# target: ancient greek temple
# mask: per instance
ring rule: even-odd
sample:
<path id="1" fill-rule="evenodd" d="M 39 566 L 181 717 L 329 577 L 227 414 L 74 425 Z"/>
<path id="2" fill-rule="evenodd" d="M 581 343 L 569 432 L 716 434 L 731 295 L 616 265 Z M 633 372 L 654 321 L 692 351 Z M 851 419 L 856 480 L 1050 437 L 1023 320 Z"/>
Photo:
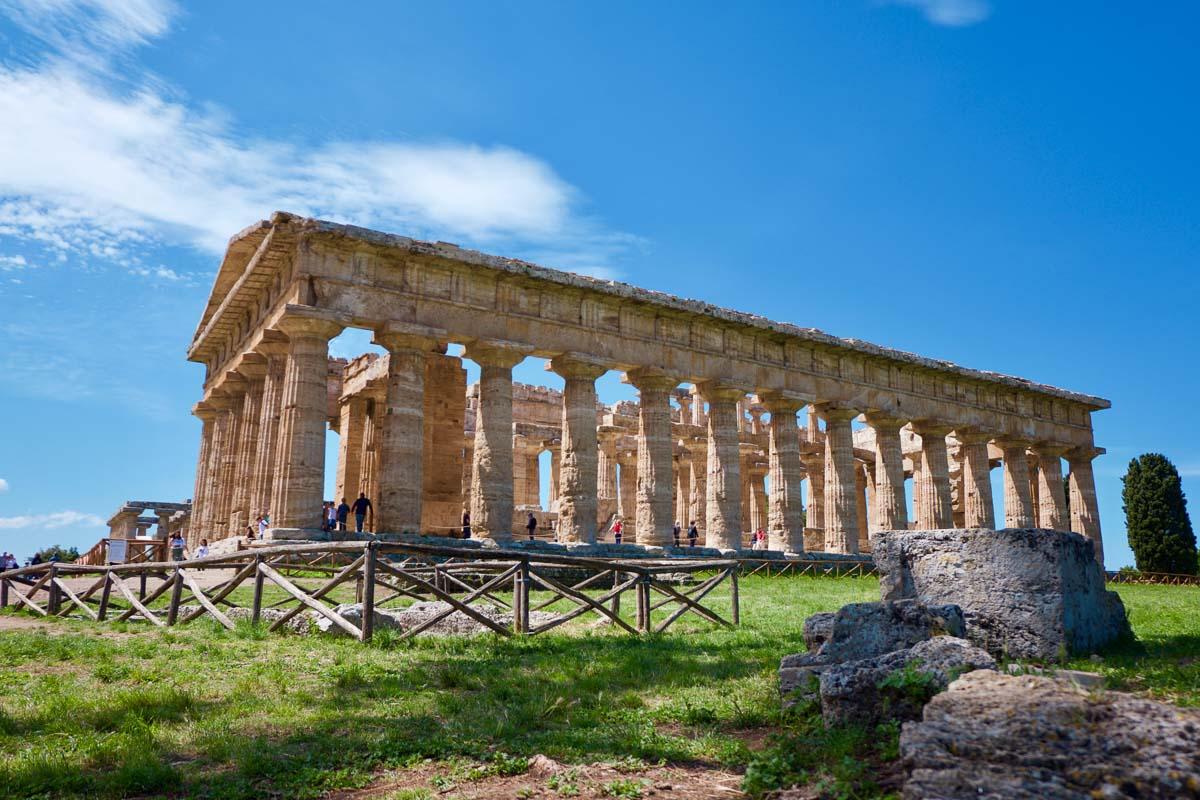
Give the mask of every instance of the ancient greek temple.
<path id="1" fill-rule="evenodd" d="M 375 535 L 457 533 L 466 510 L 474 536 L 510 540 L 532 509 L 561 542 L 595 542 L 617 517 L 625 522 L 627 543 L 671 545 L 673 525 L 695 522 L 709 548 L 745 547 L 747 532 L 763 529 L 771 549 L 787 552 L 859 553 L 868 550 L 870 530 L 1035 527 L 1075 531 L 1091 539 L 1103 560 L 1092 460 L 1104 450 L 1094 445 L 1090 414 L 1111 406 L 1107 400 L 1005 375 L 972 369 L 690 300 L 459 248 L 279 212 L 232 238 L 187 357 L 206 366 L 202 399 L 193 408 L 202 425 L 189 539 L 235 537 L 260 514 L 269 513 L 275 540 L 320 537 L 327 428 L 339 432 L 336 500 L 366 494 L 373 502 Z M 369 330 L 385 354 L 331 360 L 328 342 L 349 327 Z M 512 368 L 528 357 L 540 358 L 563 381 L 563 391 L 514 383 Z M 609 406 L 599 402 L 594 382 L 609 370 L 621 371 L 640 399 Z M 990 481 L 992 468 L 1003 470 L 1002 520 L 998 520 Z M 542 454 L 549 451 L 549 508 L 540 503 Z M 480 381 L 468 387 L 463 358 L 479 365 Z"/>

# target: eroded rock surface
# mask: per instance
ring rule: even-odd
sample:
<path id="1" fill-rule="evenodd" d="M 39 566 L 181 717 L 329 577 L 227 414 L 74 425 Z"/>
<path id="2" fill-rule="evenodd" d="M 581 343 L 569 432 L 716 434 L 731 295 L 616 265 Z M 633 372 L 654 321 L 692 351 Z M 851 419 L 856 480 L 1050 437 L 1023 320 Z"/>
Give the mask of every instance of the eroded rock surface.
<path id="1" fill-rule="evenodd" d="M 981 800 L 1067 800 L 1200 797 L 1200 710 L 1184 709 L 1122 693 L 1086 691 L 1064 681 L 1032 675 L 1012 676 L 981 670 L 960 677 L 925 707 L 923 721 L 905 723 L 900 740 L 901 757 L 907 775 L 902 796 L 908 800 Z"/>
<path id="2" fill-rule="evenodd" d="M 997 656 L 1054 660 L 1063 652 L 1088 653 L 1131 634 L 1123 605 L 1117 594 L 1105 590 L 1103 572 L 1094 559 L 1092 542 L 1078 534 L 1040 529 L 955 529 L 924 531 L 885 531 L 872 535 L 875 561 L 880 573 L 881 594 L 884 600 L 917 599 L 926 604 L 955 603 L 963 608 L 967 638 Z"/>

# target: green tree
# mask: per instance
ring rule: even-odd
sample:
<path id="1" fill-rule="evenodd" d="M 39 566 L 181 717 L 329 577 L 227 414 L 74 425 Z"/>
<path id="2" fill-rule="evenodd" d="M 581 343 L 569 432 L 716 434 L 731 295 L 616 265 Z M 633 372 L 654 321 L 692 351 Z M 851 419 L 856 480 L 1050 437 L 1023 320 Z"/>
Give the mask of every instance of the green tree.
<path id="1" fill-rule="evenodd" d="M 1162 454 L 1149 453 L 1131 461 L 1123 480 L 1123 506 L 1126 516 L 1127 536 L 1139 570 L 1194 575 L 1197 571 L 1196 539 L 1186 508 L 1186 502 L 1177 468 Z"/>
<path id="2" fill-rule="evenodd" d="M 81 556 L 76 547 L 65 548 L 60 545 L 52 545 L 38 551 L 36 555 L 41 561 L 46 562 L 50 560 L 53 556 L 57 556 L 58 561 L 66 563 L 75 561 Z"/>

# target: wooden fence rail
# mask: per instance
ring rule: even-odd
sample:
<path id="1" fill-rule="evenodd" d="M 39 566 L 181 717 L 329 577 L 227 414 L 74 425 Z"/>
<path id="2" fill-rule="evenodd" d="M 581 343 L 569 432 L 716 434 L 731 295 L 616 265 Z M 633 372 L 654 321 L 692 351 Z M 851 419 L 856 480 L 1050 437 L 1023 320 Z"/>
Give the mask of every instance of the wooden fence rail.
<path id="1" fill-rule="evenodd" d="M 605 559 L 374 541 L 271 546 L 179 562 L 148 562 L 113 564 L 44 564 L 0 572 L 0 607 L 20 606 L 42 616 L 64 616 L 76 610 L 96 622 L 143 621 L 160 628 L 185 625 L 207 615 L 229 630 L 235 627 L 233 608 L 257 624 L 272 607 L 270 630 L 279 630 L 307 609 L 362 642 L 372 639 L 378 611 L 402 599 L 439 600 L 447 608 L 397 635 L 402 639 L 413 637 L 458 612 L 500 636 L 540 634 L 589 613 L 619 629 L 635 634 L 663 631 L 687 614 L 727 628 L 741 624 L 737 584 L 742 565 L 734 559 Z M 348 615 L 332 602 L 333 590 L 352 584 L 362 613 Z M 721 584 L 729 587 L 730 605 L 728 619 L 703 601 Z M 632 591 L 636 612 L 632 624 L 620 615 L 621 598 Z M 478 606 L 485 602 L 512 616 L 511 625 L 502 624 Z M 234 591 L 251 582 L 249 609 L 233 603 Z M 284 598 L 264 607 L 264 590 L 269 584 Z M 219 583 L 205 587 L 202 575 L 220 570 Z M 687 588 L 675 588 L 680 574 L 696 576 Z M 548 595 L 531 608 L 531 590 Z M 563 612 L 546 611 L 562 601 L 573 606 Z M 531 613 L 539 612 L 536 624 L 531 624 Z M 91 579 L 85 589 L 78 579 Z M 511 601 L 501 594 L 511 590 Z"/>

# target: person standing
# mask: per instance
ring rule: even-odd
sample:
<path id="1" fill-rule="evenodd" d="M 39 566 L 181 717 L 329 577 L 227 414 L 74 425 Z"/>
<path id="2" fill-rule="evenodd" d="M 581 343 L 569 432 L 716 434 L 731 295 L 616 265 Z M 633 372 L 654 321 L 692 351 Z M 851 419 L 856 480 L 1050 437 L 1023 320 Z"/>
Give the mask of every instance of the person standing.
<path id="1" fill-rule="evenodd" d="M 337 529 L 337 509 L 335 504 L 333 501 L 329 501 L 326 507 L 326 522 L 327 530 L 331 532 Z"/>
<path id="2" fill-rule="evenodd" d="M 352 509 L 356 523 L 356 532 L 361 533 L 364 529 L 364 522 L 369 514 L 373 524 L 373 511 L 371 501 L 366 497 L 365 493 L 360 493 L 359 497 L 353 504 Z"/>
<path id="3" fill-rule="evenodd" d="M 343 532 L 347 531 L 348 519 L 351 510 L 345 498 L 343 497 L 336 511 L 337 529 Z"/>
<path id="4" fill-rule="evenodd" d="M 535 535 L 538 524 L 536 517 L 532 512 L 529 512 L 526 527 L 529 541 L 535 541 Z"/>
<path id="5" fill-rule="evenodd" d="M 177 532 L 172 537 L 169 542 L 171 558 L 172 561 L 181 561 L 185 559 L 186 555 L 186 546 L 181 533 Z"/>
<path id="6" fill-rule="evenodd" d="M 678 520 L 674 522 L 672 533 L 673 533 L 673 542 L 675 547 L 680 547 L 681 527 L 680 523 Z"/>
<path id="7" fill-rule="evenodd" d="M 471 521 L 469 512 L 464 511 L 462 518 L 462 539 L 471 539 Z"/>
<path id="8" fill-rule="evenodd" d="M 621 544 L 622 542 L 623 524 L 620 518 L 616 518 L 613 523 L 611 530 L 613 535 L 615 544 Z"/>
<path id="9" fill-rule="evenodd" d="M 206 538 L 202 538 L 199 543 L 196 553 L 196 558 L 202 558 L 209 555 L 209 546 Z"/>
<path id="10" fill-rule="evenodd" d="M 698 539 L 698 529 L 695 521 L 690 521 L 687 533 L 688 545 L 690 547 L 695 547 Z"/>

